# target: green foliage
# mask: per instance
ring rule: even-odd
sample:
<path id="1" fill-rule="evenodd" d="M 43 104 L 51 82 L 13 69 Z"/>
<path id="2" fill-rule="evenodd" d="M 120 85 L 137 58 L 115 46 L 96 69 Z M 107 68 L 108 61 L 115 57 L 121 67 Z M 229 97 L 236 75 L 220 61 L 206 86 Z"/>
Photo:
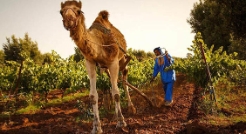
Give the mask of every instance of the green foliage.
<path id="1" fill-rule="evenodd" d="M 38 92 L 44 94 L 54 89 L 64 89 L 62 90 L 70 89 L 71 91 L 75 91 L 79 90 L 83 88 L 89 88 L 89 81 L 87 73 L 85 68 L 84 61 L 75 62 L 73 58 L 64 60 L 54 51 L 49 55 L 49 62 L 42 64 L 36 64 L 32 59 L 28 58 L 25 54 L 21 54 L 25 59 L 23 62 L 23 67 L 21 72 L 21 76 L 19 88 L 19 92 L 23 92 L 28 93 Z M 128 65 L 129 71 L 128 80 L 131 84 L 135 85 L 139 85 L 145 83 L 151 77 L 153 64 L 153 58 L 142 62 L 136 61 L 131 60 L 129 66 Z M 15 87 L 18 71 L 19 71 L 20 63 L 13 61 L 7 61 L 7 64 L 2 68 L 0 68 L 0 79 L 1 81 L 0 86 L 2 90 L 7 91 Z M 97 88 L 101 90 L 110 89 L 111 86 L 110 81 L 108 76 L 104 73 L 100 75 L 98 72 L 97 83 Z"/>
<path id="2" fill-rule="evenodd" d="M 71 60 L 65 61 L 64 60 L 63 65 L 58 65 L 57 70 L 59 72 L 58 75 L 58 79 L 56 88 L 61 89 L 65 89 L 69 88 L 73 91 L 76 91 L 82 88 L 88 88 L 89 86 L 89 80 L 87 76 L 87 74 L 83 61 L 81 61 L 77 62 L 70 59 Z"/>
<path id="3" fill-rule="evenodd" d="M 153 71 L 154 59 L 151 58 L 141 62 L 137 61 L 130 61 L 128 68 L 129 70 L 128 80 L 131 84 L 135 85 L 139 85 L 144 84 L 149 81 L 152 75 Z"/>
<path id="4" fill-rule="evenodd" d="M 0 67 L 3 66 L 4 62 L 4 54 L 3 50 L 0 50 Z"/>
<path id="5" fill-rule="evenodd" d="M 39 83 L 39 79 L 38 78 L 40 74 L 41 66 L 39 66 L 33 62 L 34 61 L 30 59 L 26 59 L 24 62 L 23 67 L 21 74 L 20 88 L 20 92 L 24 92 L 29 93 L 32 91 L 38 90 L 37 89 Z"/>
<path id="6" fill-rule="evenodd" d="M 239 85 L 242 87 L 246 85 L 246 73 L 245 69 L 246 61 L 242 60 L 236 60 L 237 53 L 226 54 L 226 51 L 223 51 L 223 46 L 215 50 L 213 46 L 209 48 L 204 43 L 202 38 L 201 33 L 197 33 L 193 42 L 193 45 L 188 49 L 194 55 L 191 55 L 186 58 L 181 59 L 177 59 L 173 66 L 175 70 L 186 75 L 188 80 L 195 83 L 196 88 L 201 88 L 203 89 L 200 95 L 201 99 L 197 103 L 198 108 L 202 110 L 205 114 L 214 113 L 218 107 L 215 107 L 214 99 L 213 99 L 216 95 L 214 91 L 221 91 L 216 89 L 212 88 L 225 82 L 227 88 L 238 87 L 234 85 Z M 202 56 L 201 46 L 202 46 L 207 65 L 211 74 L 211 84 L 207 73 L 205 61 Z M 216 96 L 217 104 L 223 103 L 223 95 Z M 205 99 L 209 97 L 211 99 Z M 230 90 L 229 88 L 225 90 Z M 229 84 L 234 84 L 232 85 Z"/>
<path id="7" fill-rule="evenodd" d="M 71 60 L 63 60 L 54 50 L 50 56 L 51 64 L 46 63 L 42 65 L 36 64 L 32 59 L 26 58 L 23 63 L 23 68 L 21 74 L 20 84 L 20 88 L 19 92 L 31 93 L 32 92 L 46 93 L 54 89 L 65 89 L 70 88 L 75 91 L 82 88 L 88 88 L 89 82 L 86 71 L 85 72 L 85 67 L 82 61 L 77 63 Z M 1 81 L 0 86 L 1 90 L 5 90 L 6 91 L 11 89 L 15 86 L 15 82 L 19 68 L 20 64 L 15 61 L 7 61 L 7 65 L 3 66 L 0 70 L 0 79 Z M 24 57 L 26 56 L 21 55 Z"/>
<path id="8" fill-rule="evenodd" d="M 110 90 L 111 89 L 111 85 L 110 80 L 106 73 L 102 73 L 101 75 L 98 69 L 97 82 L 96 84 L 98 89 L 101 89 L 104 93 L 106 90 Z"/>
<path id="9" fill-rule="evenodd" d="M 196 36 L 192 46 L 187 50 L 191 51 L 194 55 L 188 58 L 176 60 L 175 64 L 174 65 L 175 70 L 182 73 L 186 74 L 189 80 L 193 82 L 199 87 L 205 88 L 208 84 L 208 77 L 206 73 L 206 67 L 204 61 L 202 57 L 200 46 L 200 42 L 202 44 L 205 54 L 206 60 L 210 70 L 212 78 L 212 83 L 217 84 L 219 79 L 223 76 L 227 76 L 233 71 L 237 70 L 237 66 L 243 66 L 244 68 L 245 61 L 234 60 L 237 55 L 237 53 L 233 53 L 228 55 L 224 50 L 223 52 L 223 46 L 216 50 L 215 51 L 213 46 L 212 45 L 209 49 L 207 46 L 203 41 L 200 33 L 199 32 Z"/>
<path id="10" fill-rule="evenodd" d="M 13 83 L 14 85 L 15 80 L 17 77 L 18 69 L 20 65 L 17 63 L 13 61 L 9 61 L 7 62 L 8 66 L 4 65 L 4 66 L 0 68 L 0 90 L 7 91 L 13 88 Z"/>

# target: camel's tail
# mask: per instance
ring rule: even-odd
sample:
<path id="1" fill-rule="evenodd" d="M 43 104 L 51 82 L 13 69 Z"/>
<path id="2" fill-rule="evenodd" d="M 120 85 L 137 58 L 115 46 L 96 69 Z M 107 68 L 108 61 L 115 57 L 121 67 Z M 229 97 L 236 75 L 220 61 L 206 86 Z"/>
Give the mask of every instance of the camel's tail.
<path id="1" fill-rule="evenodd" d="M 101 16 L 104 20 L 108 20 L 109 15 L 108 11 L 104 10 L 100 12 L 99 12 L 98 16 Z"/>

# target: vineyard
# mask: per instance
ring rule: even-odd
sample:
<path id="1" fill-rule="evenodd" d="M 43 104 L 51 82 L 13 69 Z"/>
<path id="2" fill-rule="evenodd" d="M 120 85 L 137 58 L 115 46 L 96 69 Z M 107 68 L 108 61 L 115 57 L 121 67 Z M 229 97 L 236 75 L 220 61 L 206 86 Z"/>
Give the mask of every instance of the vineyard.
<path id="1" fill-rule="evenodd" d="M 3 92 L 5 93 L 12 90 L 18 90 L 18 94 L 31 94 L 35 97 L 35 93 L 39 93 L 43 98 L 40 98 L 45 100 L 47 98 L 47 94 L 51 91 L 57 89 L 61 89 L 65 93 L 75 92 L 81 89 L 89 88 L 89 81 L 83 60 L 78 62 L 74 61 L 72 58 L 65 60 L 59 57 L 57 53 L 53 50 L 51 60 L 52 60 L 50 64 L 39 65 L 34 63 L 33 61 L 28 58 L 20 64 L 20 63 L 13 61 L 7 61 L 7 65 L 1 68 L 1 82 L 0 86 Z M 152 71 L 152 66 L 153 62 L 152 59 L 149 59 L 140 63 L 135 60 L 129 63 L 129 74 L 128 81 L 134 85 L 139 85 L 147 81 L 151 77 Z M 97 85 L 99 89 L 104 90 L 108 90 L 110 87 L 110 83 L 108 78 L 106 74 L 100 74 L 99 67 L 97 73 L 98 72 L 99 76 L 97 80 Z M 21 69 L 21 75 L 18 73 Z"/>
<path id="2" fill-rule="evenodd" d="M 174 103 L 172 107 L 168 108 L 163 105 L 163 91 L 161 83 L 158 78 L 154 83 L 149 83 L 152 73 L 154 61 L 152 56 L 139 62 L 133 54 L 128 66 L 129 70 L 128 81 L 147 95 L 156 105 L 154 108 L 150 107 L 142 97 L 132 90 L 130 92 L 134 104 L 137 108 L 137 115 L 128 115 L 124 95 L 122 84 L 119 80 L 119 87 L 121 94 L 121 103 L 128 126 L 119 130 L 114 127 L 115 123 L 112 119 L 114 110 L 109 106 L 114 104 L 110 102 L 110 84 L 109 79 L 105 73 L 101 73 L 98 68 L 97 87 L 100 98 L 100 108 L 104 132 L 107 133 L 195 133 L 246 133 L 246 99 L 246 61 L 236 59 L 237 53 L 228 54 L 221 48 L 213 51 L 213 47 L 209 48 L 205 45 L 199 33 L 198 33 L 189 50 L 194 54 L 186 58 L 175 58 L 175 64 L 167 69 L 175 69 L 177 74 L 177 80 L 174 87 Z M 83 60 L 76 62 L 72 57 L 68 59 L 63 59 L 53 50 L 50 63 L 41 64 L 37 64 L 23 54 L 24 59 L 20 62 L 12 61 L 7 61 L 0 69 L 0 99 L 1 111 L 0 132 L 3 133 L 89 133 L 91 129 L 91 117 L 92 115 L 88 100 L 89 81 Z M 212 85 L 209 85 L 209 79 L 206 71 L 206 67 L 198 44 L 202 44 L 210 71 L 212 78 Z M 216 100 L 211 99 L 212 94 L 216 96 Z M 211 86 L 215 90 L 210 92 Z M 118 78 L 121 79 L 121 73 Z"/>

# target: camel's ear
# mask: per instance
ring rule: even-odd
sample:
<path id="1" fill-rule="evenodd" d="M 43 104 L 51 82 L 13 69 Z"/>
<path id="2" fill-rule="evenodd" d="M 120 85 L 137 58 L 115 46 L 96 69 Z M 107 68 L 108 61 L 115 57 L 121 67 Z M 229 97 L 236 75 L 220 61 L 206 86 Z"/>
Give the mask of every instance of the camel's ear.
<path id="1" fill-rule="evenodd" d="M 80 0 L 77 5 L 81 10 L 82 4 L 82 2 Z"/>
<path id="2" fill-rule="evenodd" d="M 61 4 L 61 10 L 64 6 L 64 3 L 62 1 Z"/>

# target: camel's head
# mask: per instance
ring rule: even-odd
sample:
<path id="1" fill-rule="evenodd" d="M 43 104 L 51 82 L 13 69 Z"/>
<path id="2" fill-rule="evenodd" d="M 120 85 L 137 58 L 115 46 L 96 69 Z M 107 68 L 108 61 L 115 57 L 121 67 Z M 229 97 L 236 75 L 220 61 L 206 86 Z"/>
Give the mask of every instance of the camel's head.
<path id="1" fill-rule="evenodd" d="M 62 15 L 63 19 L 63 23 L 64 27 L 68 30 L 72 30 L 76 28 L 78 24 L 78 18 L 84 13 L 81 10 L 82 5 L 81 1 L 78 2 L 74 0 L 70 1 L 72 0 L 68 1 L 67 0 L 64 4 L 62 1 L 61 6 L 60 14 Z"/>

